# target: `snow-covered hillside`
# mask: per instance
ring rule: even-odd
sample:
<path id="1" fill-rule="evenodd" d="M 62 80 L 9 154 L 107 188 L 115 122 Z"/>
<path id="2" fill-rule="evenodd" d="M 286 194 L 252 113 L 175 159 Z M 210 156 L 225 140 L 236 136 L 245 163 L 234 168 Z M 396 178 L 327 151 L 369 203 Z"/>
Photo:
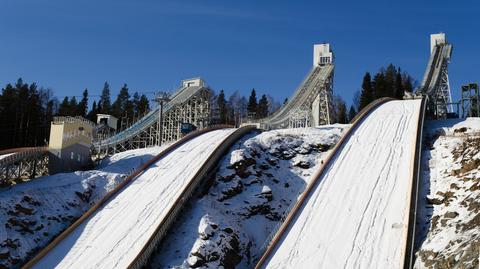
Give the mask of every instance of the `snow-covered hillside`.
<path id="1" fill-rule="evenodd" d="M 262 268 L 341 268 L 345 269 L 390 268 L 401 268 L 403 263 L 402 253 L 406 243 L 407 227 L 409 211 L 409 198 L 411 187 L 412 166 L 421 101 L 422 100 L 396 100 L 385 103 L 373 110 L 349 136 L 341 150 L 337 152 L 319 182 L 312 190 L 289 227 L 264 263 Z"/>
<path id="2" fill-rule="evenodd" d="M 97 201 L 124 179 L 126 175 L 162 150 L 158 146 L 147 149 L 133 150 L 117 154 L 103 161 L 97 170 L 58 174 L 43 177 L 5 189 L 0 189 L 0 268 L 17 268 L 34 253 L 43 247 Z"/>
<path id="3" fill-rule="evenodd" d="M 131 183 L 111 198 L 93 214 L 87 218 L 31 268 L 37 269 L 52 268 L 64 269 L 77 268 L 115 268 L 122 269 L 127 268 L 132 263 L 159 226 L 180 197 L 184 189 L 190 184 L 191 180 L 213 152 L 236 129 L 228 128 L 208 132 L 185 142 L 179 146 L 173 151 L 154 163 Z"/>
<path id="4" fill-rule="evenodd" d="M 419 223 L 420 228 L 418 237 L 420 249 L 417 253 L 417 258 L 415 268 L 433 268 L 437 269 L 450 268 L 479 268 L 480 238 L 480 118 L 469 118 L 465 120 L 450 120 L 429 122 L 427 126 L 428 131 L 424 148 L 422 164 L 423 171 L 421 197 L 425 198 L 420 200 L 420 219 L 424 220 Z"/>
<path id="5" fill-rule="evenodd" d="M 249 136 L 236 143 L 229 153 L 220 163 L 217 173 L 213 176 L 200 197 L 192 202 L 190 208 L 183 213 L 181 218 L 164 241 L 151 265 L 154 268 L 169 268 L 177 266 L 181 268 L 220 268 L 247 268 L 252 266 L 252 261 L 259 257 L 262 245 L 290 206 L 304 189 L 312 174 L 326 157 L 327 153 L 337 142 L 347 125 L 335 125 L 316 128 L 277 130 Z"/>

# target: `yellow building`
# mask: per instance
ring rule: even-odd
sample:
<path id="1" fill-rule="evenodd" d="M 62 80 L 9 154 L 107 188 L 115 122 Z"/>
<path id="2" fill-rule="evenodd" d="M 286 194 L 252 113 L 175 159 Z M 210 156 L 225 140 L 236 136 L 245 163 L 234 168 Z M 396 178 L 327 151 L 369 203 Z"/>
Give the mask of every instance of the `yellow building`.
<path id="1" fill-rule="evenodd" d="M 63 171 L 73 171 L 81 169 L 87 166 L 91 163 L 91 154 L 90 150 L 92 145 L 93 134 L 95 127 L 94 123 L 81 117 L 55 117 L 51 124 L 49 144 L 50 159 L 49 163 L 50 173 L 55 173 Z"/>

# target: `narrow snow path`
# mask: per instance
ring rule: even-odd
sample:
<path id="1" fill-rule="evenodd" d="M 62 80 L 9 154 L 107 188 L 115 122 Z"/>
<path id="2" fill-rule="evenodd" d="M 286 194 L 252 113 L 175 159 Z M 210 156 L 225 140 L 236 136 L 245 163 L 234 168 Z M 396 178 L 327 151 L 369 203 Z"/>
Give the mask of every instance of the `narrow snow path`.
<path id="1" fill-rule="evenodd" d="M 408 219 L 409 192 L 411 187 L 412 164 L 421 99 L 407 101 L 391 101 L 374 110 L 353 133 L 344 146 L 336 156 L 320 183 L 312 193 L 289 229 L 282 237 L 266 264 L 268 268 L 400 268 L 402 264 L 403 250 L 406 238 Z"/>
<path id="2" fill-rule="evenodd" d="M 14 152 L 15 153 L 10 153 L 2 155 L 0 155 L 0 160 L 4 159 L 16 153 Z"/>
<path id="3" fill-rule="evenodd" d="M 46 255 L 40 262 L 36 264 L 34 268 L 126 268 L 139 252 L 147 241 L 192 177 L 218 145 L 222 143 L 227 136 L 232 133 L 235 129 L 225 129 L 210 132 L 200 136 L 186 143 L 153 165 L 99 210 L 84 222 Z"/>

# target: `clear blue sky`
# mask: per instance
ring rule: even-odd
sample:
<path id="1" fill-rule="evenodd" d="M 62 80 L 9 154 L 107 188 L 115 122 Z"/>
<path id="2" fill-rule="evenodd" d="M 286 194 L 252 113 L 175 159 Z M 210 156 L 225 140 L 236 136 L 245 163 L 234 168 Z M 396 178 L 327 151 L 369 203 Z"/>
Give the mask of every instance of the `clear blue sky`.
<path id="1" fill-rule="evenodd" d="M 354 92 L 359 89 L 362 77 L 367 70 L 373 72 L 392 62 L 421 81 L 429 56 L 429 34 L 443 31 L 454 47 L 450 73 L 451 85 L 457 100 L 460 84 L 479 80 L 480 2 L 473 0 L 451 1 L 433 0 L 397 1 L 228 1 L 163 1 L 143 0 L 77 1 L 55 0 L 44 1 L 32 0 L 0 0 L 1 19 L 0 26 L 0 87 L 21 77 L 27 82 L 34 81 L 43 86 L 52 88 L 58 97 L 80 95 L 83 89 L 88 88 L 91 95 L 99 94 L 105 80 L 110 83 L 113 99 L 124 82 L 133 91 L 171 90 L 182 79 L 201 75 L 214 90 L 225 89 L 228 94 L 237 89 L 247 96 L 252 86 L 260 93 L 269 93 L 279 101 L 290 96 L 312 65 L 312 47 L 313 43 L 328 42 L 332 44 L 336 59 L 334 92 L 350 103 Z"/>

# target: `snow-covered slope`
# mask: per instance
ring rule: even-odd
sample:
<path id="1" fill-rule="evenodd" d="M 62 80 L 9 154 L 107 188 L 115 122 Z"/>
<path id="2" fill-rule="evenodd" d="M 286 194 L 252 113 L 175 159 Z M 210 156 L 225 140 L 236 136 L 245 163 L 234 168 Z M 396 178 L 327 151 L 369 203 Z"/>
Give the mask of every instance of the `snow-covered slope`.
<path id="1" fill-rule="evenodd" d="M 0 160 L 1 160 L 8 157 L 9 156 L 13 155 L 14 154 L 16 153 L 10 153 L 8 154 L 0 155 Z"/>
<path id="2" fill-rule="evenodd" d="M 422 162 L 423 169 L 419 211 L 419 233 L 417 237 L 419 247 L 415 268 L 434 268 L 438 269 L 455 268 L 479 268 L 480 238 L 480 118 L 469 118 L 464 120 L 453 120 L 433 121 L 428 123 Z"/>
<path id="3" fill-rule="evenodd" d="M 207 159 L 217 146 L 221 144 L 228 135 L 232 133 L 235 129 L 223 129 L 209 132 L 187 142 L 154 164 L 130 184 L 97 211 L 49 252 L 45 257 L 36 264 L 33 268 L 126 268 L 133 260 L 153 233 L 191 178 Z"/>
<path id="4" fill-rule="evenodd" d="M 161 151 L 159 147 L 147 148 L 149 149 L 133 150 L 117 154 L 103 161 L 101 165 L 96 170 L 59 174 L 43 177 L 8 188 L 0 190 L 0 268 L 16 268 L 38 250 L 43 247 L 59 233 L 67 227 L 84 212 L 122 181 L 126 175 Z"/>
<path id="5" fill-rule="evenodd" d="M 400 268 L 403 264 L 403 249 L 405 245 L 407 229 L 412 170 L 412 159 L 414 155 L 416 134 L 421 100 L 390 101 L 375 109 L 352 134 L 344 146 L 336 156 L 320 182 L 308 199 L 286 233 L 277 245 L 266 264 L 268 268 Z"/>
<path id="6" fill-rule="evenodd" d="M 170 268 L 176 266 L 183 268 L 197 267 L 206 268 L 251 268 L 261 253 L 260 249 L 270 233 L 279 222 L 287 209 L 294 203 L 309 181 L 313 171 L 317 169 L 338 140 L 348 125 L 333 125 L 314 128 L 276 130 L 248 136 L 236 143 L 220 163 L 218 171 L 210 180 L 210 184 L 199 198 L 191 202 L 191 208 L 182 213 L 181 218 L 164 241 L 151 265 L 154 268 Z"/>

